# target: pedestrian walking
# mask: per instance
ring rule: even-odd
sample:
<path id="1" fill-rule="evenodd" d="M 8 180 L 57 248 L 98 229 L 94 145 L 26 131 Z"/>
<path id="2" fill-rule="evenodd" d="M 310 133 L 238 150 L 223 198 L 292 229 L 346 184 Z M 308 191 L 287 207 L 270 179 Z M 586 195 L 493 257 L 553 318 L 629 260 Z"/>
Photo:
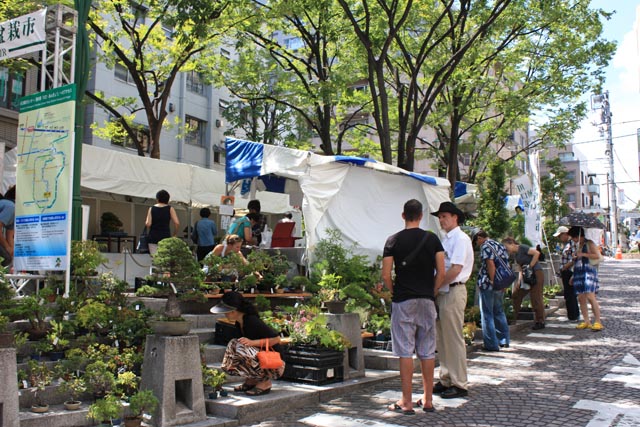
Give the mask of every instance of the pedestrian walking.
<path id="1" fill-rule="evenodd" d="M 516 322 L 521 307 L 522 301 L 529 292 L 534 316 L 534 321 L 533 330 L 537 330 L 545 328 L 545 317 L 543 297 L 544 273 L 538 262 L 541 253 L 535 249 L 523 244 L 519 244 L 513 237 L 507 237 L 501 241 L 509 254 L 515 255 L 515 260 L 523 272 L 525 268 L 531 268 L 535 276 L 535 284 L 525 284 L 523 274 L 521 274 L 521 279 L 516 286 L 513 292 L 512 297 L 514 316 Z"/>
<path id="2" fill-rule="evenodd" d="M 506 248 L 500 243 L 490 238 L 484 230 L 478 230 L 472 238 L 473 245 L 480 248 L 480 267 L 478 273 L 477 283 L 480 294 L 481 319 L 484 350 L 489 351 L 499 351 L 500 347 L 508 348 L 510 343 L 510 335 L 508 323 L 504 309 L 504 289 L 500 290 L 494 289 L 494 281 L 498 262 L 508 266 L 508 254 Z"/>
<path id="3" fill-rule="evenodd" d="M 215 238 L 217 234 L 217 227 L 215 222 L 210 219 L 211 211 L 207 208 L 202 208 L 199 212 L 201 219 L 196 222 L 193 228 L 192 235 L 192 241 L 197 244 L 196 253 L 197 259 L 199 262 L 203 260 L 207 254 L 213 250 L 215 246 Z"/>
<path id="4" fill-rule="evenodd" d="M 464 221 L 466 215 L 452 202 L 443 202 L 437 211 L 430 214 L 438 217 L 440 226 L 445 233 L 442 243 L 445 253 L 445 273 L 442 285 L 436 291 L 436 304 L 438 308 L 438 319 L 436 323 L 436 344 L 440 369 L 439 381 L 433 386 L 433 392 L 446 399 L 466 396 L 468 383 L 466 349 L 463 333 L 464 315 L 467 299 L 466 283 L 471 275 L 474 262 L 474 255 L 471 240 L 467 234 L 461 230 L 460 226 Z"/>
<path id="5" fill-rule="evenodd" d="M 423 205 L 417 200 L 411 199 L 404 204 L 402 216 L 406 224 L 404 229 L 388 238 L 384 246 L 382 268 L 382 278 L 385 285 L 392 293 L 391 329 L 393 353 L 399 358 L 402 398 L 390 405 L 387 409 L 409 415 L 415 414 L 412 399 L 413 356 L 414 352 L 420 361 L 424 393 L 416 404 L 422 407 L 424 412 L 433 412 L 432 394 L 436 343 L 435 332 L 436 313 L 435 300 L 435 289 L 439 287 L 444 277 L 444 250 L 439 239 L 434 233 L 422 230 L 419 226 L 423 215 Z M 395 266 L 395 281 L 391 276 Z"/>
<path id="6" fill-rule="evenodd" d="M 563 285 L 563 290 L 568 320 L 575 321 L 579 319 L 579 308 L 576 293 L 570 279 L 573 275 L 574 258 L 576 257 L 576 246 L 574 242 L 568 234 L 569 228 L 565 226 L 560 226 L 553 235 L 561 241 L 563 245 L 561 259 L 560 274 Z"/>
<path id="7" fill-rule="evenodd" d="M 576 329 L 590 329 L 594 331 L 600 331 L 604 328 L 601 322 L 600 315 L 600 308 L 596 297 L 599 287 L 598 272 L 596 266 L 591 264 L 590 260 L 600 260 L 600 255 L 594 242 L 585 239 L 584 230 L 582 227 L 574 226 L 569 229 L 568 233 L 576 244 L 577 250 L 576 256 L 574 259 L 573 275 L 571 281 L 577 295 L 583 319 L 583 321 L 577 325 Z M 587 303 L 590 303 L 594 318 L 593 324 L 591 324 Z"/>

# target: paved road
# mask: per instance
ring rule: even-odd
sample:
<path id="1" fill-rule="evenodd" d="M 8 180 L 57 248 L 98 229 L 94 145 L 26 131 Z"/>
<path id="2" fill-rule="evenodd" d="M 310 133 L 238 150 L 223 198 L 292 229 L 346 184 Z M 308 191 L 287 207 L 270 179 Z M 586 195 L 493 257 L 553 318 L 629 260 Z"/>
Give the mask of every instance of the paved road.
<path id="1" fill-rule="evenodd" d="M 468 398 L 445 400 L 435 397 L 436 413 L 424 413 L 418 410 L 414 417 L 387 411 L 385 406 L 399 397 L 400 383 L 394 380 L 316 406 L 299 409 L 255 425 L 260 427 L 297 426 L 339 427 L 452 426 L 556 426 L 569 427 L 640 426 L 640 260 L 607 260 L 600 269 L 601 289 L 599 294 L 605 331 L 599 332 L 575 330 L 575 324 L 562 317 L 566 313 L 561 308 L 555 317 L 548 319 L 548 327 L 538 333 L 526 329 L 513 337 L 511 348 L 499 353 L 474 353 L 469 360 L 470 388 Z M 414 375 L 414 392 L 419 385 L 419 377 Z M 415 394 L 414 401 L 421 396 Z"/>

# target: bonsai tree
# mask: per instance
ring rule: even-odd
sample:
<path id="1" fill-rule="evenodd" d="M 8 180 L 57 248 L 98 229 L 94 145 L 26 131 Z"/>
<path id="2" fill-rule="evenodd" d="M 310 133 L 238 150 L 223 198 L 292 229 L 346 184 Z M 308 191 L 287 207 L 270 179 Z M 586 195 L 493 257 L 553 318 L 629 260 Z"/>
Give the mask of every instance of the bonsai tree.
<path id="1" fill-rule="evenodd" d="M 101 216 L 100 224 L 101 230 L 102 235 L 108 235 L 114 233 L 121 232 L 122 230 L 121 228 L 123 225 L 122 221 L 118 217 L 118 216 L 111 212 L 104 212 Z"/>
<path id="2" fill-rule="evenodd" d="M 175 293 L 189 291 L 199 291 L 202 280 L 204 275 L 199 265 L 188 246 L 184 241 L 175 237 L 162 239 L 158 245 L 158 249 L 156 253 L 153 257 L 153 266 L 155 270 L 154 280 L 169 284 L 174 292 L 170 292 L 167 299 L 164 315 L 167 320 L 182 320 L 179 305 Z"/>
<path id="3" fill-rule="evenodd" d="M 130 371 L 126 371 L 122 372 L 119 372 L 116 379 L 116 385 L 119 392 L 123 398 L 129 398 L 135 394 L 138 389 L 140 379 L 134 372 Z"/>
<path id="4" fill-rule="evenodd" d="M 120 400 L 116 396 L 109 395 L 104 398 L 96 400 L 89 408 L 88 416 L 95 421 L 108 425 L 112 425 L 110 420 L 119 419 L 123 411 L 123 406 Z"/>
<path id="5" fill-rule="evenodd" d="M 106 395 L 114 389 L 116 384 L 114 375 L 110 370 L 108 366 L 105 362 L 98 360 L 86 366 L 85 374 L 84 378 L 88 389 L 96 397 L 102 397 Z"/>
<path id="6" fill-rule="evenodd" d="M 203 384 L 205 387 L 209 387 L 215 392 L 220 391 L 226 379 L 226 374 L 222 371 L 214 368 L 210 368 L 203 363 L 202 368 Z"/>
<path id="7" fill-rule="evenodd" d="M 44 390 L 47 385 L 51 384 L 52 378 L 51 372 L 45 363 L 39 363 L 35 360 L 31 360 L 28 365 L 29 369 L 28 379 L 32 389 L 34 400 L 33 408 L 45 408 L 48 406 L 42 399 L 40 392 Z"/>
<path id="8" fill-rule="evenodd" d="M 342 277 L 334 273 L 326 273 L 321 276 L 320 282 L 319 280 L 318 284 L 321 290 L 318 291 L 318 295 L 322 301 L 335 301 L 339 299 L 340 293 L 340 284 Z"/>
<path id="9" fill-rule="evenodd" d="M 67 409 L 78 409 L 80 403 L 79 397 L 82 393 L 86 392 L 87 388 L 84 379 L 81 377 L 76 375 L 72 375 L 66 380 L 61 382 L 60 387 L 60 392 L 67 393 L 69 397 L 64 403 Z"/>
<path id="10" fill-rule="evenodd" d="M 129 422 L 125 423 L 129 426 L 140 425 L 142 420 L 143 414 L 153 415 L 158 407 L 159 403 L 158 399 L 151 390 L 139 390 L 130 397 L 129 403 L 130 415 L 124 418 Z M 139 423 L 130 423 L 135 420 Z"/>
<path id="11" fill-rule="evenodd" d="M 97 270 L 98 266 L 107 260 L 100 251 L 100 246 L 97 242 L 90 240 L 83 241 L 72 241 L 71 250 L 71 274 L 75 276 L 92 276 L 97 275 Z"/>
<path id="12" fill-rule="evenodd" d="M 46 336 L 48 324 L 45 319 L 51 312 L 51 307 L 46 304 L 46 298 L 53 290 L 45 288 L 37 295 L 28 295 L 16 301 L 14 300 L 12 306 L 4 310 L 5 315 L 17 318 L 28 319 L 30 328 L 27 331 L 31 339 L 37 340 Z"/>
<path id="13" fill-rule="evenodd" d="M 61 321 L 59 322 L 51 319 L 51 328 L 47 334 L 46 339 L 52 346 L 52 348 L 50 351 L 58 352 L 62 352 L 68 348 L 69 344 L 69 339 L 65 338 L 65 323 Z"/>

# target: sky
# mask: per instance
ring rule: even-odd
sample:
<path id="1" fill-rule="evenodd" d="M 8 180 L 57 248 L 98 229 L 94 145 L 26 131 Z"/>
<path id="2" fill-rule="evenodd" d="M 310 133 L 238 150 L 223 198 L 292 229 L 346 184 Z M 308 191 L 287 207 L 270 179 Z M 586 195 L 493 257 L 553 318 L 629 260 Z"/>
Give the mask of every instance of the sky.
<path id="1" fill-rule="evenodd" d="M 606 79 L 603 89 L 609 92 L 610 108 L 612 115 L 612 132 L 614 152 L 614 176 L 618 187 L 624 189 L 624 198 L 617 197 L 618 206 L 623 209 L 633 209 L 640 198 L 637 131 L 640 127 L 640 51 L 634 26 L 640 1 L 630 0 L 592 0 L 592 7 L 616 12 L 609 21 L 604 21 L 604 39 L 618 42 L 617 50 L 606 71 Z M 591 123 L 599 120 L 599 113 L 595 112 L 581 124 L 581 128 L 574 136 L 573 141 L 575 150 L 580 152 L 587 161 L 589 172 L 606 174 L 609 170 L 609 161 L 605 154 L 606 144 L 597 127 Z M 600 195 L 601 207 L 609 207 L 606 186 L 602 184 Z M 606 183 L 606 176 L 598 176 L 601 184 Z"/>

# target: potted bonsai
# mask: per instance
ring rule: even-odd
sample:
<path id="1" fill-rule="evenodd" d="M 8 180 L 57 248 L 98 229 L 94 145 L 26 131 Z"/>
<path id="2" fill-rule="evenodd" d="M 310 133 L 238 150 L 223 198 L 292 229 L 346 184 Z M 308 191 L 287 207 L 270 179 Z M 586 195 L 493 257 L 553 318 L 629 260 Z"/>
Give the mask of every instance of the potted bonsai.
<path id="1" fill-rule="evenodd" d="M 41 413 L 49 411 L 49 405 L 42 400 L 41 392 L 44 391 L 46 386 L 50 384 L 52 380 L 52 376 L 51 372 L 45 363 L 39 363 L 33 360 L 29 362 L 29 370 L 28 379 L 31 386 L 31 390 L 33 394 L 34 400 L 31 408 L 32 412 Z"/>
<path id="2" fill-rule="evenodd" d="M 108 366 L 105 362 L 98 360 L 86 366 L 84 378 L 89 391 L 93 393 L 94 398 L 101 398 L 105 396 L 115 388 L 116 384 L 114 375 L 110 370 Z"/>
<path id="3" fill-rule="evenodd" d="M 86 240 L 82 241 L 72 241 L 71 250 L 71 275 L 83 277 L 87 276 L 96 276 L 98 267 L 107 260 L 100 251 L 100 246 L 98 242 L 91 240 Z"/>
<path id="4" fill-rule="evenodd" d="M 187 244 L 181 239 L 173 237 L 161 240 L 158 245 L 158 249 L 153 258 L 154 276 L 156 281 L 168 284 L 172 291 L 168 293 L 167 301 L 163 315 L 163 319 L 150 322 L 150 326 L 157 334 L 166 335 L 185 335 L 190 329 L 190 322 L 182 318 L 180 308 L 176 294 L 180 292 L 191 291 L 198 291 L 203 277 L 203 273 Z"/>
<path id="5" fill-rule="evenodd" d="M 124 420 L 125 424 L 125 427 L 138 427 L 142 424 L 143 414 L 153 415 L 157 408 L 159 403 L 158 399 L 151 390 L 139 390 L 129 398 L 129 407 L 130 415 L 126 416 Z"/>
<path id="6" fill-rule="evenodd" d="M 49 351 L 49 356 L 50 360 L 54 361 L 58 361 L 64 357 L 64 351 L 68 348 L 69 344 L 69 340 L 66 338 L 64 338 L 64 329 L 65 325 L 62 321 L 58 322 L 54 320 L 51 320 L 51 328 L 47 334 L 46 338 L 47 342 L 51 345 L 51 349 Z"/>
<path id="7" fill-rule="evenodd" d="M 16 350 L 16 355 L 18 364 L 22 362 L 28 357 L 29 353 L 28 346 L 26 345 L 28 341 L 28 336 L 25 332 L 17 331 L 14 334 L 14 343 Z"/>
<path id="8" fill-rule="evenodd" d="M 207 392 L 209 399 L 215 399 L 218 397 L 218 393 L 222 391 L 222 386 L 226 379 L 226 374 L 222 371 L 207 366 L 203 364 L 202 367 L 203 385 L 208 389 Z"/>
<path id="9" fill-rule="evenodd" d="M 117 235 L 123 233 L 121 228 L 123 225 L 122 221 L 119 219 L 117 215 L 111 212 L 104 212 L 101 216 L 100 222 L 101 232 L 103 236 Z"/>
<path id="10" fill-rule="evenodd" d="M 318 291 L 318 295 L 324 306 L 330 313 L 337 314 L 344 313 L 344 309 L 346 305 L 346 301 L 342 301 L 339 299 L 340 295 L 340 284 L 342 277 L 334 273 L 324 273 L 318 283 L 320 290 Z"/>
<path id="11" fill-rule="evenodd" d="M 72 375 L 70 378 L 64 381 L 60 385 L 60 390 L 63 392 L 68 394 L 69 398 L 64 401 L 64 405 L 67 410 L 78 410 L 82 403 L 79 399 L 79 396 L 87 390 L 85 382 L 83 378 L 75 375 Z"/>
<path id="12" fill-rule="evenodd" d="M 14 344 L 14 334 L 8 331 L 9 318 L 6 316 L 0 314 L 0 348 L 12 347 Z"/>
<path id="13" fill-rule="evenodd" d="M 105 426 L 120 425 L 120 418 L 123 411 L 123 406 L 121 402 L 117 397 L 110 395 L 97 400 L 89 406 L 88 416 L 95 421 L 100 422 L 99 426 Z"/>

